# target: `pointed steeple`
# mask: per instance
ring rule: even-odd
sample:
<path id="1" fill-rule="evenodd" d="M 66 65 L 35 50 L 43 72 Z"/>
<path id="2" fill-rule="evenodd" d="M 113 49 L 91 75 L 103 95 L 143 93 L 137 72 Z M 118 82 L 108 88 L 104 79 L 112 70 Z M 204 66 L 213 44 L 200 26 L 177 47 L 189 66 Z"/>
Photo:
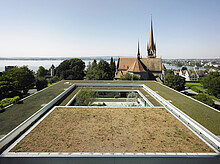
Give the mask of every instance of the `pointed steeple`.
<path id="1" fill-rule="evenodd" d="M 156 47 L 154 41 L 153 32 L 152 17 L 151 18 L 151 25 L 150 36 L 149 43 L 147 47 L 148 55 L 148 57 L 152 58 L 156 58 Z"/>
<path id="2" fill-rule="evenodd" d="M 139 43 L 139 39 L 138 42 L 138 47 L 137 58 L 140 59 L 140 54 Z"/>

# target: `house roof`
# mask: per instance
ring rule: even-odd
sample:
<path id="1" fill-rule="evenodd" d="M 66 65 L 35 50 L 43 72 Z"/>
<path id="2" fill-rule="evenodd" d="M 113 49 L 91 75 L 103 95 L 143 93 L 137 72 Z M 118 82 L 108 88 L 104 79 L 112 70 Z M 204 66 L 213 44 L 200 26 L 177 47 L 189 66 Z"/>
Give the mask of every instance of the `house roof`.
<path id="1" fill-rule="evenodd" d="M 198 75 L 195 69 L 193 68 L 189 68 L 188 72 L 190 76 L 198 76 Z"/>

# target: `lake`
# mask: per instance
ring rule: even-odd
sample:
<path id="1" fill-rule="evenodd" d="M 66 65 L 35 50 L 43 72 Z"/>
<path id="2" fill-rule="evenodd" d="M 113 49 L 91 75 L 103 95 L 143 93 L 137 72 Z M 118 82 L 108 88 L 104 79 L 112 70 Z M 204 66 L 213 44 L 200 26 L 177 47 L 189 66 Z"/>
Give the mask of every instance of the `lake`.
<path id="1" fill-rule="evenodd" d="M 35 72 L 37 72 L 37 71 L 39 67 L 39 66 L 43 66 L 45 69 L 49 69 L 50 68 L 52 64 L 56 67 L 62 62 L 64 61 L 62 60 L 0 60 L 0 72 L 5 71 L 5 66 L 18 66 L 20 67 L 26 65 L 24 66 L 29 66 L 27 67 Z M 86 66 L 88 66 L 89 62 L 93 62 L 93 60 L 82 60 L 84 61 Z M 106 60 L 106 61 L 110 63 L 110 60 Z M 96 61 L 99 62 L 99 60 Z"/>
<path id="2" fill-rule="evenodd" d="M 48 69 L 50 68 L 52 64 L 56 67 L 64 60 L 0 60 L 0 72 L 4 71 L 5 70 L 5 66 L 25 66 L 29 66 L 27 67 L 35 72 L 38 70 L 39 66 L 43 66 L 44 68 Z M 168 69 L 181 69 L 181 67 L 174 66 L 172 65 L 165 64 L 165 67 Z M 84 61 L 86 66 L 88 66 L 89 62 L 93 62 L 93 60 L 82 60 Z M 110 63 L 110 60 L 106 60 L 106 61 Z M 199 68 L 202 70 L 204 70 L 204 68 Z M 99 62 L 99 60 L 96 61 Z M 117 65 L 117 60 L 116 63 Z M 189 68 L 188 65 L 187 67 Z"/>

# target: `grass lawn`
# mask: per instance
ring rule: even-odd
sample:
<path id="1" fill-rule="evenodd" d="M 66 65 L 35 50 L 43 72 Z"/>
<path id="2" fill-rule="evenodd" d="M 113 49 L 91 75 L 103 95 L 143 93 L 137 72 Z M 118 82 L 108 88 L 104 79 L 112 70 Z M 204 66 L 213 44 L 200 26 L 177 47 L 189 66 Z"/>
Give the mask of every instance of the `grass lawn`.
<path id="1" fill-rule="evenodd" d="M 220 113 L 211 109 L 210 108 L 180 94 L 174 91 L 155 82 L 145 82 L 146 85 L 150 88 L 155 91 L 158 91 L 158 94 L 165 98 L 165 99 L 173 101 L 171 103 L 188 115 L 205 127 L 215 134 L 218 135 L 220 135 L 220 127 L 219 129 L 220 121 Z"/>
<path id="2" fill-rule="evenodd" d="M 0 113 L 0 134 L 2 135 L 6 134 L 12 130 L 21 123 L 37 111 L 41 108 L 42 108 L 41 104 L 46 104 L 49 102 L 59 94 L 63 92 L 65 87 L 66 88 L 70 86 L 71 85 L 65 84 L 64 85 L 64 81 L 62 81 L 50 87 L 41 92 L 34 95 L 28 98 L 23 101 L 23 104 L 16 104 L 6 109 L 4 112 Z"/>
<path id="3" fill-rule="evenodd" d="M 179 121 L 163 108 L 159 109 L 139 108 L 89 108 L 74 108 L 58 107 L 49 115 L 10 151 L 13 152 L 186 152 L 215 152 L 202 141 Z"/>

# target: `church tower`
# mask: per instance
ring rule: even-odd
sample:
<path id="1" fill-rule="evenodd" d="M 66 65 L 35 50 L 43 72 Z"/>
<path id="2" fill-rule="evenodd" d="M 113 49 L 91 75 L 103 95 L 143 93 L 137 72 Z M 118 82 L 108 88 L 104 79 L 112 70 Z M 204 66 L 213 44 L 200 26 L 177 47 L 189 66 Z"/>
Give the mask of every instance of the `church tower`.
<path id="1" fill-rule="evenodd" d="M 151 17 L 151 24 L 150 37 L 149 42 L 147 46 L 147 57 L 150 58 L 156 58 L 156 46 L 154 42 L 153 34 L 152 19 Z"/>

